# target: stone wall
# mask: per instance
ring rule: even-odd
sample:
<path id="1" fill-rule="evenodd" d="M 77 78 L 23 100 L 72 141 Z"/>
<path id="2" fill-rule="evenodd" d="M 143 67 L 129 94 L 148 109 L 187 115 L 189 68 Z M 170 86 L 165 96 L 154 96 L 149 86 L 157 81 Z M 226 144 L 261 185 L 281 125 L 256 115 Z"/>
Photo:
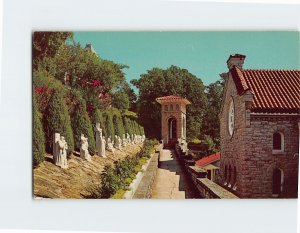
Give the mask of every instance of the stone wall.
<path id="1" fill-rule="evenodd" d="M 143 176 L 133 196 L 133 199 L 149 199 L 151 196 L 153 185 L 156 176 L 158 165 L 158 159 L 159 151 L 152 156 L 152 157 L 146 170 L 145 171 Z"/>
<path id="2" fill-rule="evenodd" d="M 275 168 L 280 169 L 283 173 L 284 179 L 282 192 L 279 197 L 293 198 L 297 197 L 298 173 L 298 161 L 299 135 L 298 128 L 299 116 L 265 115 L 254 114 L 250 112 L 249 98 L 247 97 L 247 93 L 243 95 L 238 95 L 235 85 L 231 76 L 229 75 L 226 85 L 220 118 L 221 154 L 220 172 L 219 183 L 242 198 L 272 198 L 273 174 Z M 284 153 L 276 154 L 272 154 L 273 144 L 273 133 L 280 132 L 284 134 Z M 229 136 L 228 125 L 228 112 L 231 99 L 233 100 L 235 108 L 235 123 L 233 135 Z"/>
<path id="3" fill-rule="evenodd" d="M 195 161 L 189 156 L 182 152 L 181 148 L 177 145 L 175 151 L 178 158 L 181 164 L 185 170 L 188 176 L 192 182 L 196 191 L 198 192 L 198 196 L 209 199 L 213 198 L 220 199 L 235 199 L 239 198 L 236 195 L 229 191 L 225 189 L 216 183 L 206 178 L 207 174 L 205 170 L 196 166 L 195 165 Z"/>

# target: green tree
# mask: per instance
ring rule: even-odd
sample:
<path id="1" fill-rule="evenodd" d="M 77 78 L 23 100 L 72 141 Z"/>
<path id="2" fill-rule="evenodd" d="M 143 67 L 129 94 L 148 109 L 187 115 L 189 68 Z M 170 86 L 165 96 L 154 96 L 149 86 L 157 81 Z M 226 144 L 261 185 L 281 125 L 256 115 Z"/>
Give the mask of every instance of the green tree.
<path id="1" fill-rule="evenodd" d="M 147 137 L 160 138 L 161 120 L 161 106 L 154 100 L 158 97 L 170 95 L 178 95 L 187 98 L 192 104 L 187 107 L 187 138 L 189 140 L 200 135 L 201 125 L 207 103 L 207 99 L 204 91 L 205 89 L 201 79 L 192 74 L 187 70 L 174 66 L 172 66 L 166 69 L 154 68 L 145 74 L 142 74 L 140 79 L 136 80 L 132 80 L 132 84 L 136 86 L 139 90 L 139 98 L 137 102 L 137 109 L 139 117 L 139 121 L 144 127 L 147 135 Z"/>
<path id="2" fill-rule="evenodd" d="M 73 37 L 73 33 L 71 32 L 34 32 L 33 35 L 33 60 L 34 66 L 36 66 L 38 62 L 44 59 L 49 57 L 52 58 L 54 57 L 61 46 L 68 38 L 72 39 Z"/>
<path id="3" fill-rule="evenodd" d="M 108 110 L 104 112 L 105 125 L 106 127 L 107 137 L 109 137 L 112 139 L 110 140 L 114 140 L 115 131 L 113 121 L 113 117 L 111 111 L 108 111 Z"/>
<path id="4" fill-rule="evenodd" d="M 220 80 L 213 83 L 206 87 L 206 93 L 208 101 L 208 105 L 206 109 L 202 126 L 202 133 L 210 136 L 213 141 L 218 149 L 220 145 L 220 127 L 219 114 L 221 105 L 224 86 L 224 84 L 223 80 Z"/>
<path id="5" fill-rule="evenodd" d="M 95 154 L 95 141 L 92 124 L 86 110 L 86 105 L 85 101 L 81 96 L 79 91 L 72 90 L 73 99 L 75 99 L 73 109 L 71 113 L 71 120 L 72 126 L 75 145 L 75 149 L 79 150 L 81 145 L 81 134 L 85 134 L 83 135 L 88 138 L 89 148 L 89 150 L 91 154 Z"/>
<path id="6" fill-rule="evenodd" d="M 48 149 L 52 149 L 53 139 L 54 133 L 59 133 L 64 136 L 68 145 L 70 151 L 74 151 L 74 142 L 73 135 L 70 118 L 67 107 L 65 101 L 61 92 L 54 90 L 54 92 L 50 98 L 48 106 L 43 116 L 44 128 L 46 139 L 46 144 Z"/>
<path id="7" fill-rule="evenodd" d="M 33 96 L 33 166 L 36 166 L 43 161 L 44 161 L 45 153 L 45 139 L 42 125 L 41 121 L 41 117 L 39 112 L 38 110 L 38 106 L 36 102 L 36 98 L 34 94 Z"/>

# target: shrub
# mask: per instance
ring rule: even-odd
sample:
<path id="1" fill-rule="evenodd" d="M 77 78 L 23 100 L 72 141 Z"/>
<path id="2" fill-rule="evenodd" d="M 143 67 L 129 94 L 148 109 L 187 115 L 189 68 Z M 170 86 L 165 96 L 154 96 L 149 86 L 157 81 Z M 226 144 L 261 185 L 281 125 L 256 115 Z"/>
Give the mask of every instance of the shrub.
<path id="1" fill-rule="evenodd" d="M 45 133 L 46 139 L 46 143 L 47 147 L 52 149 L 53 137 L 54 133 L 59 133 L 63 136 L 64 136 L 68 145 L 69 151 L 73 151 L 74 149 L 74 144 L 73 133 L 72 131 L 70 118 L 67 107 L 65 103 L 65 101 L 61 92 L 55 90 L 50 99 L 49 98 L 49 103 L 44 115 L 43 116 L 43 122 Z"/>
<path id="2" fill-rule="evenodd" d="M 76 101 L 74 109 L 71 113 L 71 120 L 74 138 L 75 145 L 75 149 L 79 150 L 81 145 L 81 134 L 85 134 L 83 135 L 88 138 L 89 148 L 89 150 L 91 154 L 95 154 L 95 140 L 94 136 L 93 129 L 90 119 L 86 110 L 86 105 L 85 100 L 81 97 L 80 93 L 73 90 L 72 89 L 72 93 L 75 97 L 75 101 Z"/>
<path id="3" fill-rule="evenodd" d="M 33 97 L 33 165 L 36 166 L 43 161 L 44 161 L 45 151 L 45 141 L 43 129 L 41 121 L 41 118 L 36 101 L 36 98 L 34 94 Z"/>
<path id="4" fill-rule="evenodd" d="M 122 136 L 125 132 L 122 120 L 120 116 L 117 115 L 119 114 L 114 114 L 113 119 L 114 126 L 115 132 L 115 134 L 121 137 L 122 137 Z"/>
<path id="5" fill-rule="evenodd" d="M 114 139 L 115 132 L 114 127 L 112 115 L 110 111 L 105 111 L 103 116 L 104 116 L 105 121 L 105 125 L 106 129 L 107 137 L 110 137 L 113 141 Z"/>
<path id="6" fill-rule="evenodd" d="M 117 191 L 111 198 L 114 199 L 124 199 L 125 190 L 121 189 Z"/>

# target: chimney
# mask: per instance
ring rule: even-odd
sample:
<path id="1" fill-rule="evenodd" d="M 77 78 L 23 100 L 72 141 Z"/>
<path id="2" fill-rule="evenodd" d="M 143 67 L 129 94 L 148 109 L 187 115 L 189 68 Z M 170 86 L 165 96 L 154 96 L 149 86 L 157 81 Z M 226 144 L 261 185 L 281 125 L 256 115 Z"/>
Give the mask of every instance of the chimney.
<path id="1" fill-rule="evenodd" d="M 227 66 L 229 70 L 233 68 L 235 66 L 241 69 L 243 68 L 244 61 L 246 57 L 245 55 L 237 54 L 233 54 L 232 56 L 231 54 L 227 61 Z"/>

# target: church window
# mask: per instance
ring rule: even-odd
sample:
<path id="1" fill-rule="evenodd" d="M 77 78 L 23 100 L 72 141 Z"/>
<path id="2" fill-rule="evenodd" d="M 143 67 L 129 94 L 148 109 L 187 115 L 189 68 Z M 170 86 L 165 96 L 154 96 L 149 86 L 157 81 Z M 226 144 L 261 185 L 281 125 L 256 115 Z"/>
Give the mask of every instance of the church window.
<path id="1" fill-rule="evenodd" d="M 283 152 L 284 150 L 284 137 L 283 133 L 279 132 L 275 132 L 273 135 L 273 152 Z"/>

